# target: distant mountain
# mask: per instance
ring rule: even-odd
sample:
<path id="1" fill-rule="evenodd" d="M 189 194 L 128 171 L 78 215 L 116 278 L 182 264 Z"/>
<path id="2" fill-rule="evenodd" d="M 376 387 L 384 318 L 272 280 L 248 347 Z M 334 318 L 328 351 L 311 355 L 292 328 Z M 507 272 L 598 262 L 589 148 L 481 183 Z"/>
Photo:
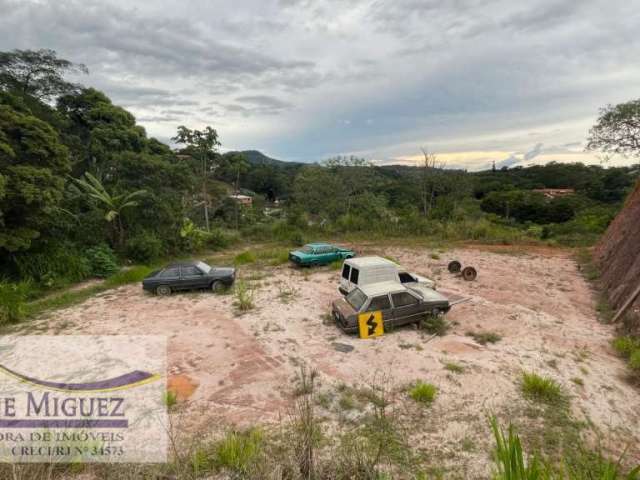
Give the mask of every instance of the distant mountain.
<path id="1" fill-rule="evenodd" d="M 253 150 L 247 150 L 239 152 L 244 155 L 248 162 L 252 165 L 269 165 L 278 166 L 293 165 L 300 164 L 297 162 L 292 162 L 284 161 L 272 158 L 266 155 L 259 151 Z"/>

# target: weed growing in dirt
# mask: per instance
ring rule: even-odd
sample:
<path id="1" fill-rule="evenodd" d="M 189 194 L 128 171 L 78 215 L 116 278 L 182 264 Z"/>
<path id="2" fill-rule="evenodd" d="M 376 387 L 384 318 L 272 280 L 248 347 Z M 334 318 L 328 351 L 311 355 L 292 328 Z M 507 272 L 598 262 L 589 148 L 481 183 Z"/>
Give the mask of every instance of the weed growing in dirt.
<path id="1" fill-rule="evenodd" d="M 168 390 L 164 395 L 164 396 L 163 400 L 168 409 L 171 409 L 177 405 L 177 395 L 174 391 Z"/>
<path id="2" fill-rule="evenodd" d="M 629 336 L 622 336 L 613 340 L 612 344 L 614 348 L 619 354 L 621 356 L 626 359 L 631 373 L 631 378 L 636 381 L 640 380 L 640 338 Z"/>
<path id="3" fill-rule="evenodd" d="M 235 283 L 234 292 L 234 298 L 235 296 L 234 304 L 240 312 L 245 312 L 251 310 L 255 307 L 253 299 L 253 291 L 249 285 L 243 280 L 239 280 Z"/>
<path id="4" fill-rule="evenodd" d="M 446 335 L 451 326 L 449 322 L 441 315 L 427 315 L 420 321 L 420 328 L 428 333 L 435 335 L 442 336 Z"/>
<path id="5" fill-rule="evenodd" d="M 260 250 L 255 254 L 256 260 L 257 260 L 271 266 L 277 266 L 285 264 L 289 261 L 289 250 L 282 248 L 274 248 L 272 249 Z"/>
<path id="6" fill-rule="evenodd" d="M 426 382 L 418 381 L 409 389 L 409 396 L 415 401 L 422 404 L 426 405 L 430 405 L 434 402 L 437 395 L 438 390 L 436 386 Z"/>
<path id="7" fill-rule="evenodd" d="M 444 364 L 444 368 L 448 371 L 453 373 L 460 374 L 464 373 L 465 370 L 464 366 L 454 362 L 448 362 Z"/>
<path id="8" fill-rule="evenodd" d="M 507 436 L 494 417 L 490 421 L 496 444 L 494 452 L 494 456 L 497 468 L 497 473 L 493 476 L 494 480 L 537 480 L 550 479 L 549 472 L 536 456 L 525 458 L 525 454 L 519 437 L 516 433 L 512 425 L 509 426 Z"/>
<path id="9" fill-rule="evenodd" d="M 561 386 L 554 380 L 548 377 L 544 377 L 532 372 L 523 372 L 521 382 L 521 389 L 525 397 L 537 402 L 549 404 L 561 404 L 566 401 L 566 397 Z"/>
<path id="10" fill-rule="evenodd" d="M 439 254 L 435 253 L 431 253 L 430 256 L 431 259 L 438 260 L 441 258 Z"/>
<path id="11" fill-rule="evenodd" d="M 584 386 L 584 381 L 582 378 L 578 377 L 572 377 L 571 380 L 573 383 L 579 386 Z"/>
<path id="12" fill-rule="evenodd" d="M 489 331 L 481 332 L 467 331 L 466 335 L 471 337 L 478 343 L 482 345 L 487 345 L 485 344 L 492 343 L 490 344 L 496 343 L 503 338 L 498 333 Z"/>

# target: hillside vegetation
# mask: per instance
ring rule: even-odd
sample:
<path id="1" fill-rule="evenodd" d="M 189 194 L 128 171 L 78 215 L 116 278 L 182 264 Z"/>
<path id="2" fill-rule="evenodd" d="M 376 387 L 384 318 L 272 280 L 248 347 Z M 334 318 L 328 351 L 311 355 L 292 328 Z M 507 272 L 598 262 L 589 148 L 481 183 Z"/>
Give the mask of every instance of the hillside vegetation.
<path id="1" fill-rule="evenodd" d="M 85 67 L 58 58 L 54 51 L 17 51 L 0 53 L 0 274 L 4 279 L 0 286 L 0 322 L 18 321 L 25 313 L 18 305 L 51 289 L 92 277 L 108 277 L 126 262 L 149 264 L 160 258 L 173 257 L 226 246 L 240 239 L 294 243 L 331 236 L 361 238 L 416 237 L 438 241 L 468 240 L 501 243 L 538 241 L 566 245 L 587 245 L 593 242 L 613 218 L 638 173 L 637 169 L 558 164 L 473 173 L 443 168 L 435 156 L 426 153 L 423 164 L 415 166 L 376 166 L 356 157 L 337 157 L 314 165 L 278 161 L 255 151 L 219 153 L 220 142 L 216 130 L 208 127 L 201 131 L 180 126 L 173 141 L 180 147 L 177 151 L 147 135 L 131 113 L 113 103 L 103 92 L 67 81 L 66 74 L 86 71 Z M 575 194 L 552 199 L 532 190 L 542 188 L 574 189 Z M 252 206 L 241 205 L 229 196 L 235 192 L 252 196 Z"/>

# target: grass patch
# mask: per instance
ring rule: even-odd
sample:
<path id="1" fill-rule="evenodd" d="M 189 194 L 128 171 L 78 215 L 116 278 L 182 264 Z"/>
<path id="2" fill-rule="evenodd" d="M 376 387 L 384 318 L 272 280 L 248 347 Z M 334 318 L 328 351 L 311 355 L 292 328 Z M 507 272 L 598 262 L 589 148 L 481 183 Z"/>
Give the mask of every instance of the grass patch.
<path id="1" fill-rule="evenodd" d="M 544 377 L 535 373 L 527 372 L 523 372 L 521 382 L 521 389 L 525 397 L 531 400 L 542 403 L 555 405 L 565 403 L 566 397 L 562 388 L 556 381 L 549 377 Z"/>
<path id="2" fill-rule="evenodd" d="M 496 343 L 502 339 L 501 335 L 495 332 L 488 331 L 480 332 L 469 331 L 465 334 L 471 337 L 478 343 L 482 345 L 487 345 L 485 344 L 492 343 L 490 344 Z"/>
<path id="3" fill-rule="evenodd" d="M 584 385 L 584 381 L 582 378 L 578 377 L 572 377 L 571 380 L 573 383 L 579 386 L 583 387 Z"/>
<path id="4" fill-rule="evenodd" d="M 344 260 L 336 260 L 327 265 L 330 268 L 328 269 L 338 271 L 336 270 L 341 270 Z"/>
<path id="5" fill-rule="evenodd" d="M 238 266 L 255 263 L 257 260 L 256 254 L 252 251 L 249 250 L 238 254 L 235 256 L 233 262 L 235 266 Z"/>
<path id="6" fill-rule="evenodd" d="M 590 250 L 586 248 L 581 248 L 576 254 L 576 260 L 583 275 L 588 281 L 595 281 L 600 277 L 600 273 L 594 261 Z"/>
<path id="7" fill-rule="evenodd" d="M 446 370 L 456 374 L 460 374 L 464 373 L 465 369 L 464 366 L 454 362 L 448 362 L 444 364 L 445 371 Z"/>
<path id="8" fill-rule="evenodd" d="M 441 258 L 439 254 L 435 253 L 431 253 L 430 256 L 431 259 L 438 260 Z"/>
<path id="9" fill-rule="evenodd" d="M 417 381 L 409 390 L 409 396 L 416 402 L 426 405 L 430 405 L 434 402 L 438 392 L 438 390 L 436 386 L 432 384 L 420 381 Z"/>

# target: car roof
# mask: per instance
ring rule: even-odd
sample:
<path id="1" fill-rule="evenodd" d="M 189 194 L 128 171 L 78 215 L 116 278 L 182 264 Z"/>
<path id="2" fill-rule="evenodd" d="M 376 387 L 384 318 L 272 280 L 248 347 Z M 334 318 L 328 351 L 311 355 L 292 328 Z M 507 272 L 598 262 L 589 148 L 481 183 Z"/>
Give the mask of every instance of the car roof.
<path id="1" fill-rule="evenodd" d="M 408 289 L 403 285 L 397 282 L 393 281 L 384 281 L 386 282 L 381 282 L 369 284 L 359 287 L 358 288 L 368 297 L 386 294 L 390 292 L 394 293 L 401 291 L 407 291 Z"/>
<path id="2" fill-rule="evenodd" d="M 394 262 L 382 257 L 376 256 L 370 256 L 366 257 L 358 257 L 346 260 L 347 263 L 354 266 L 358 268 L 364 267 L 379 266 L 390 266 L 397 267 L 398 265 Z"/>
<path id="3" fill-rule="evenodd" d="M 333 247 L 334 245 L 327 243 L 318 242 L 316 243 L 310 243 L 306 244 L 306 246 L 315 247 Z"/>
<path id="4" fill-rule="evenodd" d="M 202 263 L 199 261 L 187 261 L 183 262 L 178 262 L 170 264 L 164 267 L 165 269 L 169 268 L 173 268 L 189 266 L 195 266 L 200 263 Z"/>

